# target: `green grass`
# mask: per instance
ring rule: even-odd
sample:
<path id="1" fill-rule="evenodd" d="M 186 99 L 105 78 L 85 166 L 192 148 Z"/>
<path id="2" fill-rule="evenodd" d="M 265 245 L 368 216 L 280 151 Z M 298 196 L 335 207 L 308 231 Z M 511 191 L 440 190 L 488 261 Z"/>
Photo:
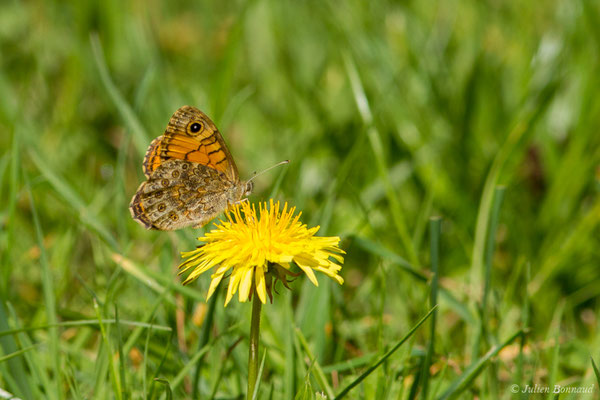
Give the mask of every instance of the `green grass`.
<path id="1" fill-rule="evenodd" d="M 280 287 L 273 303 L 263 306 L 261 333 L 261 377 L 256 399 L 314 399 L 341 395 L 358 399 L 521 398 L 527 395 L 511 393 L 511 385 L 595 387 L 595 394 L 563 394 L 560 399 L 598 397 L 600 262 L 600 6 L 594 1 L 500 2 L 315 2 L 242 1 L 226 2 L 8 1 L 0 2 L 0 389 L 24 399 L 244 398 L 246 390 L 250 304 L 234 301 L 225 309 L 222 289 L 207 304 L 208 275 L 183 288 L 177 275 L 179 252 L 194 248 L 199 231 L 147 232 L 129 217 L 128 203 L 143 177 L 140 163 L 151 140 L 162 133 L 172 112 L 186 103 L 204 110 L 221 129 L 243 177 L 288 158 L 291 164 L 257 178 L 251 201 L 282 199 L 302 210 L 304 223 L 321 226 L 320 235 L 339 235 L 346 254 L 341 287 L 320 275 L 318 289 L 303 277 L 293 281 L 291 293 Z"/>

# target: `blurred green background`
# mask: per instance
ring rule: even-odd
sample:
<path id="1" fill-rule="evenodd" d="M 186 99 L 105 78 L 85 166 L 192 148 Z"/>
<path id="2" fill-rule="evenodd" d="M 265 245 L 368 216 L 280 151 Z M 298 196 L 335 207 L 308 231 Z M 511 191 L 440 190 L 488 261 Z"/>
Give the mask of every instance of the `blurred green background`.
<path id="1" fill-rule="evenodd" d="M 285 158 L 292 162 L 257 179 L 251 202 L 269 199 L 271 195 L 301 209 L 304 223 L 321 226 L 320 235 L 339 235 L 347 252 L 342 287 L 319 275 L 319 289 L 301 277 L 263 308 L 262 345 L 266 358 L 259 399 L 323 398 L 315 393 L 338 393 L 397 343 L 431 307 L 430 293 L 438 294 L 437 321 L 428 320 L 404 345 L 350 392 L 349 398 L 515 398 L 510 385 L 594 387 L 599 387 L 590 358 L 599 361 L 600 226 L 600 4 L 589 0 L 508 1 L 231 1 L 2 1 L 0 5 L 0 332 L 0 387 L 24 399 L 159 398 L 170 388 L 176 398 L 240 398 L 245 392 L 250 305 L 234 301 L 224 310 L 221 292 L 212 313 L 204 300 L 210 276 L 182 289 L 178 275 L 179 252 L 194 248 L 199 231 L 147 232 L 129 217 L 128 203 L 143 177 L 140 163 L 150 141 L 161 134 L 174 110 L 187 103 L 203 110 L 217 123 L 236 160 L 242 179 Z M 430 216 L 440 216 L 439 289 L 433 285 L 430 240 L 438 231 Z M 507 343 L 522 328 L 526 333 Z M 304 347 L 295 326 L 307 340 Z"/>

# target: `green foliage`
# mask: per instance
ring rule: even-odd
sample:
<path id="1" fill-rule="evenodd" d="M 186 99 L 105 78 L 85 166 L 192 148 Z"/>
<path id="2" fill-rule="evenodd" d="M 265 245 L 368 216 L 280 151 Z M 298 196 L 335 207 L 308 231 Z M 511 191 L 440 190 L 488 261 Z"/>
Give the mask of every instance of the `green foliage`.
<path id="1" fill-rule="evenodd" d="M 266 350 L 257 399 L 328 398 L 349 388 L 345 398 L 515 398 L 511 385 L 588 387 L 598 381 L 600 266 L 600 96 L 600 5 L 588 0 L 532 2 L 428 1 L 250 1 L 216 2 L 28 1 L 6 0 L 0 4 L 0 388 L 24 399 L 234 398 L 245 395 L 250 305 L 234 301 L 224 310 L 222 290 L 207 304 L 204 300 L 210 277 L 205 275 L 190 287 L 182 287 L 176 271 L 180 252 L 194 248 L 199 231 L 147 232 L 130 218 L 127 204 L 142 179 L 141 160 L 151 140 L 162 133 L 171 114 L 184 103 L 203 109 L 221 129 L 243 177 L 287 158 L 291 164 L 257 178 L 252 202 L 275 197 L 298 207 L 306 224 L 321 226 L 320 235 L 340 235 L 346 254 L 341 288 L 321 275 L 318 289 L 301 277 L 292 283 L 292 293 L 278 286 L 274 302 L 263 307 L 261 353 Z M 435 303 L 435 316 L 414 329 Z"/>

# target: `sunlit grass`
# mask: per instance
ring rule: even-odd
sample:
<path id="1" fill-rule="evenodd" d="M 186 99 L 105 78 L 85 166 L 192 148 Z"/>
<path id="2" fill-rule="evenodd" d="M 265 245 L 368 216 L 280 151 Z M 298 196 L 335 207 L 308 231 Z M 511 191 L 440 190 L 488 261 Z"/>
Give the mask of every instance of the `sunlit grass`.
<path id="1" fill-rule="evenodd" d="M 245 394 L 250 305 L 233 302 L 223 310 L 224 289 L 205 302 L 209 276 L 185 288 L 177 276 L 180 252 L 194 247 L 199 231 L 147 232 L 130 218 L 127 205 L 142 177 L 141 161 L 149 141 L 162 133 L 171 114 L 185 103 L 201 108 L 217 123 L 235 158 L 242 178 L 284 159 L 292 160 L 285 169 L 258 177 L 252 201 L 276 198 L 302 209 L 306 224 L 322 226 L 318 234 L 341 237 L 340 247 L 346 252 L 342 287 L 320 278 L 318 290 L 307 280 L 294 281 L 294 292 L 281 291 L 282 301 L 264 305 L 261 338 L 266 355 L 259 398 L 315 398 L 315 392 L 345 394 L 349 398 L 514 398 L 510 385 L 598 385 L 598 297 L 600 293 L 600 134 L 600 74 L 600 7 L 594 2 L 549 1 L 544 3 L 346 2 L 172 2 L 133 3 L 109 2 L 1 2 L 0 7 L 0 250 L 0 388 L 24 399 L 102 398 L 166 398 L 167 387 L 175 398 L 233 398 Z M 435 314 L 421 321 L 436 303 Z"/>

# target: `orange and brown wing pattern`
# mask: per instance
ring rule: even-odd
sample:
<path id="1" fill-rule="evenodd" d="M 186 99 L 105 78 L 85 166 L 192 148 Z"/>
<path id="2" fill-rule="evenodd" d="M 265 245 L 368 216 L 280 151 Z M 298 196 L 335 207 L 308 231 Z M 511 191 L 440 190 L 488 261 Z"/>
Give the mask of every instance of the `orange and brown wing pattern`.
<path id="1" fill-rule="evenodd" d="M 154 170 L 155 170 L 160 166 L 162 161 L 160 157 L 161 149 L 161 142 L 164 136 L 159 136 L 152 141 L 145 155 L 143 163 L 143 171 L 146 178 L 150 178 Z"/>
<path id="2" fill-rule="evenodd" d="M 160 143 L 160 155 L 163 160 L 174 159 L 179 159 L 201 164 L 222 172 L 233 182 L 239 182 L 239 177 L 236 165 L 220 133 L 208 116 L 196 108 L 189 106 L 183 106 L 175 112 L 171 118 Z"/>
<path id="3" fill-rule="evenodd" d="M 165 161 L 153 172 L 151 177 L 140 185 L 129 206 L 132 217 L 147 229 L 162 230 L 172 230 L 184 228 L 189 226 L 200 227 L 204 225 L 226 209 L 229 204 L 239 201 L 251 188 L 245 183 L 233 183 L 226 178 L 225 174 L 207 166 L 183 160 L 174 159 Z"/>
<path id="4" fill-rule="evenodd" d="M 201 227 L 226 209 L 229 205 L 239 201 L 253 190 L 251 182 L 240 182 L 236 165 L 222 137 L 213 122 L 203 113 L 194 107 L 184 106 L 177 110 L 171 118 L 163 135 L 153 140 L 146 153 L 143 164 L 143 170 L 147 180 L 140 185 L 130 204 L 130 211 L 133 218 L 148 229 L 169 230 L 184 228 L 188 226 Z"/>

